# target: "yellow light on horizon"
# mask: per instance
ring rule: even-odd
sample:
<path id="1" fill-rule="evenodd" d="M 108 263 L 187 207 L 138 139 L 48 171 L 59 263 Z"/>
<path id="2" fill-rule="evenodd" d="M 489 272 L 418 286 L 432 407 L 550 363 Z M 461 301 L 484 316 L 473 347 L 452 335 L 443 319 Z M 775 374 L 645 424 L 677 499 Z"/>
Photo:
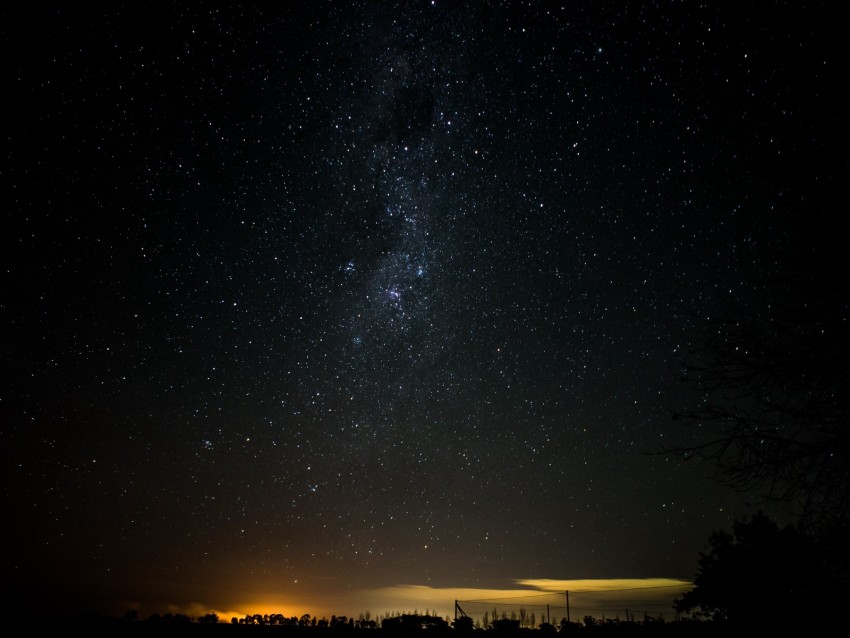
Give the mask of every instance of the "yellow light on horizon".
<path id="1" fill-rule="evenodd" d="M 373 619 L 386 614 L 430 611 L 434 615 L 453 617 L 455 601 L 498 603 L 521 599 L 531 599 L 540 596 L 542 603 L 548 593 L 553 604 L 570 591 L 570 597 L 578 606 L 582 594 L 627 593 L 629 597 L 657 597 L 670 600 L 693 587 L 693 583 L 682 579 L 660 578 L 614 578 L 610 579 L 515 579 L 507 581 L 512 588 L 438 587 L 404 584 L 323 595 L 304 594 L 296 598 L 276 596 L 254 596 L 248 601 L 207 606 L 199 602 L 193 602 L 183 605 L 169 605 L 168 611 L 196 617 L 215 612 L 223 622 L 254 615 L 281 614 L 288 618 L 300 618 L 306 613 L 312 617 L 330 619 L 333 615 L 357 618 L 368 611 Z"/>

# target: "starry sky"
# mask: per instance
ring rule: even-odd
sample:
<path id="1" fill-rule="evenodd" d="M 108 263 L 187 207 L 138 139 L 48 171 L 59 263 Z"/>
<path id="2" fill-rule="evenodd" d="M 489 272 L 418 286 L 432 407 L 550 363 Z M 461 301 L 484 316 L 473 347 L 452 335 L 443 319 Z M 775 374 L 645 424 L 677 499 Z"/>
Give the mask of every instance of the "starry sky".
<path id="1" fill-rule="evenodd" d="M 652 452 L 704 436 L 670 418 L 696 396 L 681 379 L 682 364 L 702 342 L 703 318 L 725 303 L 756 307 L 772 294 L 766 282 L 784 259 L 809 245 L 812 229 L 835 233 L 827 205 L 846 166 L 837 19 L 823 2 L 415 2 L 125 3 L 89 7 L 37 2 L 3 9 L 2 330 L 4 381 L 0 389 L 4 606 L 10 609 L 202 610 L 345 614 L 426 605 L 451 614 L 452 600 L 536 587 L 537 580 L 622 579 L 691 579 L 709 534 L 752 510 L 752 500 L 712 481 L 710 464 Z"/>

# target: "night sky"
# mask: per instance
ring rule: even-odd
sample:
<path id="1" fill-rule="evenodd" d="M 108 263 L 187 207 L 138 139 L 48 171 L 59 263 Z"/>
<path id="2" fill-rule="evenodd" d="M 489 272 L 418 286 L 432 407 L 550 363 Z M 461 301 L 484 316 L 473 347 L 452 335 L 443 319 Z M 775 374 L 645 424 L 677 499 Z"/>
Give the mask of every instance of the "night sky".
<path id="1" fill-rule="evenodd" d="M 0 388 L 3 604 L 7 611 L 38 610 L 278 612 L 352 615 L 418 605 L 400 596 L 417 586 L 419 605 L 450 614 L 453 599 L 522 588 L 521 579 L 691 579 L 710 533 L 753 511 L 755 500 L 712 481 L 710 463 L 650 453 L 706 435 L 670 417 L 695 399 L 680 365 L 702 342 L 703 319 L 727 303 L 753 309 L 771 297 L 770 275 L 808 246 L 812 229 L 835 235 L 833 193 L 846 173 L 842 41 L 825 3 L 565 2 L 411 2 L 285 2 L 272 8 L 232 3 L 117 3 L 95 8 L 36 2 L 3 11 L 2 321 L 3 382 Z"/>

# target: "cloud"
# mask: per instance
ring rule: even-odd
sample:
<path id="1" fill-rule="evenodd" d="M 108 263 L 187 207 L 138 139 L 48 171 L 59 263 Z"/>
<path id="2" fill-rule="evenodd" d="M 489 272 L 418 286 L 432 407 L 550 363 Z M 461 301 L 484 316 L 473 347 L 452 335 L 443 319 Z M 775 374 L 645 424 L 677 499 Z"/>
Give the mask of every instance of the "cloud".
<path id="1" fill-rule="evenodd" d="M 689 589 L 693 586 L 692 582 L 680 579 L 660 578 L 649 578 L 637 579 L 631 578 L 629 579 L 593 579 L 571 580 L 541 579 L 520 579 L 514 582 L 520 585 L 542 592 L 562 593 L 566 591 L 581 592 L 591 592 L 629 590 L 649 590 L 663 588 L 676 588 Z"/>

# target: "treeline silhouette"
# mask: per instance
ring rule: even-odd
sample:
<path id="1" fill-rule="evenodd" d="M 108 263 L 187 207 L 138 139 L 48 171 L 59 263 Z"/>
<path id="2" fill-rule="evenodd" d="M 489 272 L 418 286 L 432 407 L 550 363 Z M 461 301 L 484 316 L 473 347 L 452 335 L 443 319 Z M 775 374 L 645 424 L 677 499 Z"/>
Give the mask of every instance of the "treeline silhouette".
<path id="1" fill-rule="evenodd" d="M 729 627 L 723 623 L 689 618 L 667 621 L 661 618 L 645 617 L 639 620 L 601 619 L 586 615 L 579 623 L 563 618 L 557 625 L 544 622 L 534 628 L 521 626 L 517 619 L 499 618 L 482 627 L 470 617 L 462 616 L 453 620 L 430 614 L 404 614 L 384 617 L 380 622 L 362 617 L 333 616 L 329 619 L 313 617 L 307 614 L 298 617 L 279 614 L 256 614 L 223 619 L 214 613 L 193 617 L 180 613 L 152 614 L 143 620 L 132 610 L 119 617 L 87 612 L 63 619 L 53 618 L 51 623 L 25 619 L 30 628 L 50 626 L 53 630 L 76 634 L 80 632 L 87 636 L 98 635 L 160 636 L 164 635 L 241 636 L 280 636 L 288 638 L 316 638 L 320 636 L 339 638 L 344 636 L 404 638 L 419 636 L 426 638 L 441 636 L 488 636 L 492 638 L 563 638 L 571 636 L 622 634 L 652 636 L 718 636 L 727 634 Z"/>

